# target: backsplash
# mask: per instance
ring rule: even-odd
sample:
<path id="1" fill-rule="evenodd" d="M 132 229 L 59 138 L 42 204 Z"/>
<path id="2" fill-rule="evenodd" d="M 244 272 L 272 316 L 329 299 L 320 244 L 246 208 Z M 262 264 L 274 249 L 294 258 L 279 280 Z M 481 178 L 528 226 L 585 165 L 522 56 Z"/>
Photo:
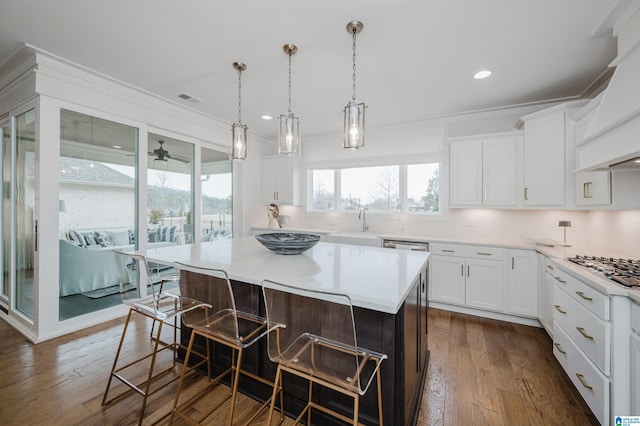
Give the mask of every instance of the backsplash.
<path id="1" fill-rule="evenodd" d="M 547 238 L 563 243 L 563 229 L 557 225 L 560 220 L 570 220 L 572 225 L 567 231 L 567 243 L 573 246 L 589 246 L 599 250 L 625 254 L 629 257 L 640 258 L 640 210 L 610 211 L 517 210 L 469 209 L 456 209 L 439 216 L 426 216 L 399 214 L 379 214 L 369 213 L 367 216 L 368 232 L 377 234 L 412 235 L 481 242 L 528 243 L 533 239 Z M 362 225 L 356 214 L 334 213 L 306 213 L 303 208 L 283 206 L 280 213 L 290 216 L 288 228 L 295 228 L 337 231 L 359 231 Z"/>

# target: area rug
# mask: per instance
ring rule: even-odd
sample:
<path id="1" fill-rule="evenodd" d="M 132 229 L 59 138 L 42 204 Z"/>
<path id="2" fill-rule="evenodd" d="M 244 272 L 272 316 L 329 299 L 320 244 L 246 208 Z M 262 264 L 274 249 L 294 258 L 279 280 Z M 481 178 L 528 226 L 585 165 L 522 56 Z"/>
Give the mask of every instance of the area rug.
<path id="1" fill-rule="evenodd" d="M 120 286 L 118 285 L 103 288 L 81 293 L 82 295 L 92 299 L 97 299 L 109 296 L 120 293 Z M 172 283 L 166 283 L 163 288 L 163 290 L 168 290 L 177 286 Z M 125 291 L 130 291 L 136 289 L 136 285 L 130 284 L 125 287 Z M 156 291 L 160 290 L 159 289 L 159 284 L 155 284 Z"/>

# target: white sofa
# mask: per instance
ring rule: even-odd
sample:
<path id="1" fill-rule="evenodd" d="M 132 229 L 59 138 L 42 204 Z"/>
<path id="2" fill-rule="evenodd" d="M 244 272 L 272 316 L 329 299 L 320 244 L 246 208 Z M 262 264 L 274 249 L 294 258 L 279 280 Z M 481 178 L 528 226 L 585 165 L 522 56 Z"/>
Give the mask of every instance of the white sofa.
<path id="1" fill-rule="evenodd" d="M 60 259 L 59 266 L 59 296 L 65 296 L 82 293 L 107 287 L 119 285 L 119 273 L 112 250 L 116 249 L 125 251 L 134 249 L 134 244 L 130 244 L 128 230 L 122 231 L 105 231 L 111 236 L 110 245 L 103 246 L 99 244 L 80 245 L 75 241 L 64 239 L 59 239 L 59 253 Z M 174 245 L 173 241 L 155 241 L 147 243 L 148 247 L 160 247 Z M 86 230 L 83 234 L 90 234 Z"/>

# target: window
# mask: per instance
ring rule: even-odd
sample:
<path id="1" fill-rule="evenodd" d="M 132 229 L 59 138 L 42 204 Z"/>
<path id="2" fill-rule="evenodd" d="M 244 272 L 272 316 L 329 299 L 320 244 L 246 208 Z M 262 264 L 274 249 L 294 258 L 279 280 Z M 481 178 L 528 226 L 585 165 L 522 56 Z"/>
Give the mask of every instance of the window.
<path id="1" fill-rule="evenodd" d="M 334 209 L 347 212 L 354 211 L 364 208 L 373 212 L 439 213 L 439 163 L 422 163 L 424 164 L 394 165 L 340 169 L 314 170 L 309 170 L 309 194 L 308 211 L 329 211 Z"/>
<path id="2" fill-rule="evenodd" d="M 232 238 L 232 164 L 227 154 L 202 147 L 201 166 L 201 189 L 202 230 L 200 241 L 210 241 L 214 239 Z"/>
<path id="3" fill-rule="evenodd" d="M 335 174 L 334 170 L 313 170 L 312 172 L 310 181 L 312 190 L 310 192 L 311 196 L 310 203 L 310 210 L 323 211 L 330 211 L 334 209 L 335 196 L 334 192 L 334 180 Z"/>
<path id="4" fill-rule="evenodd" d="M 343 211 L 357 211 L 362 208 L 366 208 L 370 211 L 380 211 L 385 212 L 401 210 L 399 187 L 399 166 L 383 166 L 381 167 L 367 167 L 347 169 L 340 170 L 340 209 Z"/>

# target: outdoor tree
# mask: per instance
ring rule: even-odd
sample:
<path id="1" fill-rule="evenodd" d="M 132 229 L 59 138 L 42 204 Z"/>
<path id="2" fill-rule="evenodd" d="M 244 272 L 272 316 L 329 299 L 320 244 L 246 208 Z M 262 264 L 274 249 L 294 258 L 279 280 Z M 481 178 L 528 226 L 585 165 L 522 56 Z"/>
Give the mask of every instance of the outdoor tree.
<path id="1" fill-rule="evenodd" d="M 421 197 L 422 203 L 426 211 L 433 211 L 431 212 L 439 211 L 439 169 L 434 170 L 432 177 L 429 180 L 427 186 L 426 195 Z"/>
<path id="2" fill-rule="evenodd" d="M 372 209 L 387 210 L 395 210 L 399 197 L 399 178 L 397 168 L 384 168 L 379 174 L 376 179 L 375 186 L 370 192 L 369 194 L 372 200 L 371 205 Z"/>

